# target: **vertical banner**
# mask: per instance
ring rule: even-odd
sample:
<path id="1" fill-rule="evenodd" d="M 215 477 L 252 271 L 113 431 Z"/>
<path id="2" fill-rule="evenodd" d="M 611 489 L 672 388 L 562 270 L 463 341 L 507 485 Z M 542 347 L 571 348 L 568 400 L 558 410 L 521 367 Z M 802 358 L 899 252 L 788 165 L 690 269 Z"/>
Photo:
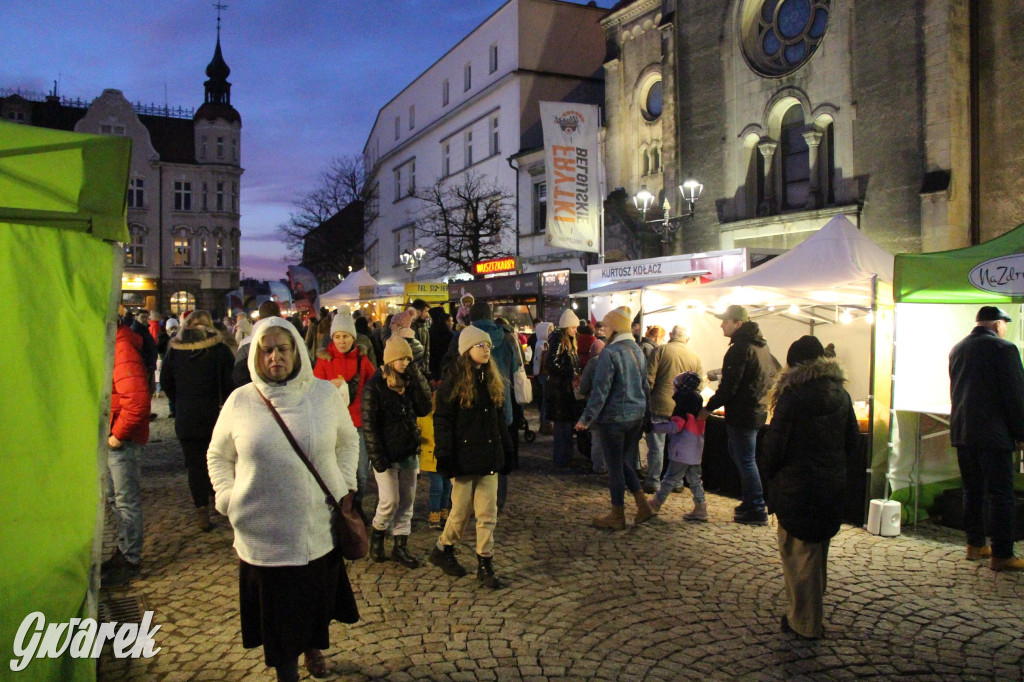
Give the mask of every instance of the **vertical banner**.
<path id="1" fill-rule="evenodd" d="M 293 305 L 296 311 L 317 314 L 320 309 L 316 277 L 308 270 L 300 266 L 289 265 L 287 270 Z"/>
<path id="2" fill-rule="evenodd" d="M 546 241 L 548 245 L 595 253 L 600 252 L 601 197 L 599 183 L 599 111 L 596 105 L 559 102 L 539 102 L 542 125 L 548 202 L 546 230 Z"/>

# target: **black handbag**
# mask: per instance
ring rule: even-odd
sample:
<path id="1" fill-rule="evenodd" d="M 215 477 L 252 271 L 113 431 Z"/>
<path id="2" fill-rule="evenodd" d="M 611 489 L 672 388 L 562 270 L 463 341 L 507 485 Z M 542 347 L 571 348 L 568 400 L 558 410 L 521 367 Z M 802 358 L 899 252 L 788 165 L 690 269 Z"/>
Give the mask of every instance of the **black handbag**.
<path id="1" fill-rule="evenodd" d="M 331 510 L 331 532 L 334 546 L 346 560 L 356 560 L 364 557 L 368 552 L 368 540 L 365 523 L 354 507 L 354 493 L 350 492 L 342 498 L 340 503 L 336 500 L 319 474 L 299 445 L 276 409 L 257 387 L 257 391 L 266 404 L 291 445 L 326 495 L 325 500 Z"/>
<path id="2" fill-rule="evenodd" d="M 645 410 L 642 422 L 642 429 L 644 433 L 650 433 L 653 429 L 653 416 L 651 408 L 651 401 L 650 388 L 646 373 L 640 367 L 635 355 L 630 350 L 630 355 L 641 374 L 641 381 L 645 398 Z"/>

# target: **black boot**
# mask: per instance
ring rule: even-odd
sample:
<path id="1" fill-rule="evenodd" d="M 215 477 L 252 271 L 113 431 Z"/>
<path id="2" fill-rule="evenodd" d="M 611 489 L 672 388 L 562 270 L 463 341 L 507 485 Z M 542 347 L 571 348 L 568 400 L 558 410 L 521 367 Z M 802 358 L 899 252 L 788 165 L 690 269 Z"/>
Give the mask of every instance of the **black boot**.
<path id="1" fill-rule="evenodd" d="M 485 586 L 494 589 L 502 587 L 500 580 L 495 576 L 492 564 L 492 556 L 486 556 L 477 555 L 478 562 L 477 579 Z"/>
<path id="2" fill-rule="evenodd" d="M 384 562 L 387 558 L 385 551 L 385 531 L 372 528 L 370 538 L 370 554 L 372 559 L 376 562 Z"/>
<path id="3" fill-rule="evenodd" d="M 393 537 L 394 544 L 391 555 L 391 559 L 410 569 L 418 568 L 420 564 L 418 560 L 408 552 L 407 547 L 408 535 L 397 535 Z"/>
<path id="4" fill-rule="evenodd" d="M 430 562 L 441 568 L 446 574 L 458 577 L 463 577 L 466 573 L 465 568 L 460 564 L 455 556 L 453 545 L 444 545 L 444 550 L 439 549 L 435 546 L 432 550 L 430 556 Z"/>

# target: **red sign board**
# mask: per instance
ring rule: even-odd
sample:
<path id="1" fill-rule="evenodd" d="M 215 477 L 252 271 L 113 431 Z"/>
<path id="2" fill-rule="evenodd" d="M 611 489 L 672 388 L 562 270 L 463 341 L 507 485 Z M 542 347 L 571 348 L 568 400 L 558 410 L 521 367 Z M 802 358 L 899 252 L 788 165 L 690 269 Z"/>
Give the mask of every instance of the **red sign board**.
<path id="1" fill-rule="evenodd" d="M 478 262 L 474 264 L 474 275 L 479 276 L 510 272 L 515 272 L 517 268 L 516 261 L 514 257 L 501 258 Z"/>

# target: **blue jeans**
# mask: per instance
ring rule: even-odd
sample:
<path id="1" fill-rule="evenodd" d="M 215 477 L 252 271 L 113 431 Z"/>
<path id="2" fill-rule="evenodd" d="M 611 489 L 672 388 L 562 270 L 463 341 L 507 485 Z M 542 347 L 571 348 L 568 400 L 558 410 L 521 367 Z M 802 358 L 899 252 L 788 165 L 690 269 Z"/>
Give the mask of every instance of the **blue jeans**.
<path id="1" fill-rule="evenodd" d="M 363 427 L 357 429 L 359 436 L 359 451 L 357 467 L 357 487 L 356 498 L 361 500 L 366 490 L 369 468 L 368 452 L 366 446 L 363 434 Z"/>
<path id="2" fill-rule="evenodd" d="M 600 441 L 595 437 L 591 437 L 591 453 L 592 469 L 594 473 L 601 474 L 605 474 L 608 470 L 605 458 L 602 450 Z"/>
<path id="3" fill-rule="evenodd" d="M 1008 558 L 1013 556 L 1014 502 L 1012 452 L 976 448 L 958 447 L 957 452 L 963 487 L 963 505 L 964 523 L 968 544 L 977 547 L 986 546 L 986 533 L 991 539 L 992 556 L 996 558 Z M 986 516 L 984 504 L 988 496 L 988 508 Z"/>
<path id="4" fill-rule="evenodd" d="M 664 503 L 675 488 L 681 485 L 685 479 L 688 483 L 693 494 L 694 502 L 702 504 L 705 500 L 705 496 L 702 481 L 702 470 L 700 465 L 690 465 L 675 461 L 669 460 L 667 471 L 655 496 L 659 502 Z"/>
<path id="5" fill-rule="evenodd" d="M 656 488 L 659 484 L 664 466 L 665 446 L 667 434 L 651 432 L 646 435 L 646 441 L 648 446 L 647 465 L 647 471 L 644 482 Z M 653 421 L 668 421 L 671 415 L 652 415 Z"/>
<path id="6" fill-rule="evenodd" d="M 638 446 L 642 431 L 643 418 L 641 417 L 633 421 L 605 423 L 601 421 L 592 425 L 594 440 L 599 443 L 608 467 L 610 497 L 613 506 L 623 506 L 625 489 L 635 493 L 641 490 L 641 484 L 634 467 L 634 463 L 638 454 Z"/>
<path id="7" fill-rule="evenodd" d="M 748 512 L 765 512 L 765 505 L 761 481 L 755 458 L 756 450 L 757 428 L 750 429 L 731 426 L 726 424 L 728 451 L 739 473 L 742 492 L 741 511 Z"/>
<path id="8" fill-rule="evenodd" d="M 429 506 L 428 508 L 430 512 L 437 512 L 443 509 L 451 509 L 451 497 L 452 485 L 451 480 L 436 472 L 427 472 L 429 484 Z"/>
<path id="9" fill-rule="evenodd" d="M 553 456 L 554 464 L 558 467 L 563 467 L 568 465 L 572 458 L 573 440 L 572 438 L 573 422 L 555 421 L 553 424 Z"/>
<path id="10" fill-rule="evenodd" d="M 540 422 L 543 423 L 547 422 L 546 395 L 546 385 L 548 377 L 547 375 L 539 375 L 537 378 L 538 384 L 540 388 L 539 394 L 539 406 Z"/>
<path id="11" fill-rule="evenodd" d="M 135 565 L 142 561 L 143 539 L 143 518 L 141 500 L 141 462 L 142 446 L 132 441 L 124 441 L 120 449 L 108 449 L 107 465 L 109 474 L 107 478 L 107 498 L 112 507 L 116 521 L 119 549 L 126 559 Z"/>

